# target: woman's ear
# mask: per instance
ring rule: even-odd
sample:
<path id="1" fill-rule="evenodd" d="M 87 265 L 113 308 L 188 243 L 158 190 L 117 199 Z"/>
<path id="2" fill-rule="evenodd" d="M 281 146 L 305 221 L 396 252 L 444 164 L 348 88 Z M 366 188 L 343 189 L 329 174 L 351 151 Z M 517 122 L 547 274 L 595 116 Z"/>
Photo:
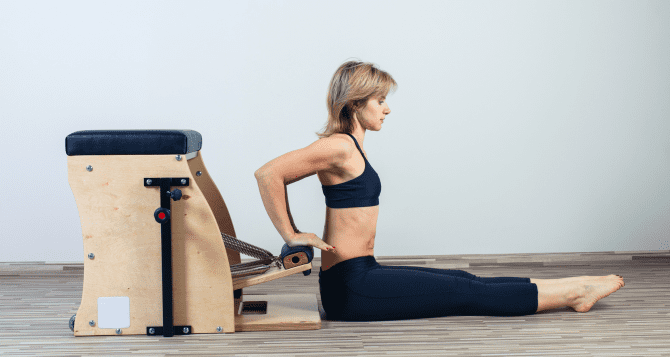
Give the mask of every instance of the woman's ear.
<path id="1" fill-rule="evenodd" d="M 352 104 L 352 117 L 354 114 L 358 116 L 360 115 L 360 110 L 362 109 L 360 105 L 361 104 Z"/>
<path id="2" fill-rule="evenodd" d="M 352 108 L 352 119 L 354 120 L 358 120 L 359 112 L 358 108 Z"/>

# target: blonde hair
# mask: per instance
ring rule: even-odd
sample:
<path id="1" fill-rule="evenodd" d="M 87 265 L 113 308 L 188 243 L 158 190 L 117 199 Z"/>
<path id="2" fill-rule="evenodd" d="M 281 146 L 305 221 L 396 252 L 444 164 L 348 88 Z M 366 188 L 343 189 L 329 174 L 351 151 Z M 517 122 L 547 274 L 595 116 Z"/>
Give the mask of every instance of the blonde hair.
<path id="1" fill-rule="evenodd" d="M 331 136 L 336 133 L 352 133 L 355 127 L 353 113 L 363 109 L 370 97 L 385 96 L 390 92 L 397 90 L 397 84 L 390 74 L 375 67 L 374 63 L 366 63 L 358 61 L 348 61 L 341 65 L 334 74 L 331 80 L 327 97 L 328 117 L 327 123 L 322 131 L 316 133 L 320 139 Z"/>

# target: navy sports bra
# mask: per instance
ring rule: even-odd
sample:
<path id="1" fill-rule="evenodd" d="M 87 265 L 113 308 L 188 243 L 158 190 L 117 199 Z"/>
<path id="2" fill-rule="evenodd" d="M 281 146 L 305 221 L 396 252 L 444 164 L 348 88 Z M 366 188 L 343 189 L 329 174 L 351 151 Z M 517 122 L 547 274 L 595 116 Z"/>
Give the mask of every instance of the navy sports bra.
<path id="1" fill-rule="evenodd" d="M 327 207 L 334 208 L 365 207 L 370 206 L 377 206 L 379 203 L 379 197 L 381 190 L 381 183 L 378 175 L 369 163 L 363 154 L 356 140 L 352 135 L 347 133 L 354 141 L 365 162 L 365 168 L 363 173 L 359 176 L 353 179 L 339 184 L 326 186 L 322 184 L 322 190 L 324 194 Z"/>

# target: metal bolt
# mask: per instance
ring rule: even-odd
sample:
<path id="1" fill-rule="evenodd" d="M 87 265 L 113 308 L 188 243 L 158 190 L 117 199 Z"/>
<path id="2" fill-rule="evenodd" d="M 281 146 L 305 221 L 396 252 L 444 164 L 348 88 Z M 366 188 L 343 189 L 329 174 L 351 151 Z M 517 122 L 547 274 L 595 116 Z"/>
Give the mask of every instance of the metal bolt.
<path id="1" fill-rule="evenodd" d="M 177 155 L 176 158 L 177 161 L 181 161 L 182 160 L 182 156 L 181 155 Z"/>
<path id="2" fill-rule="evenodd" d="M 93 170 L 93 167 L 90 165 L 89 164 L 86 168 L 88 172 L 89 170 L 89 172 Z"/>
<path id="3" fill-rule="evenodd" d="M 88 256 L 89 259 L 94 259 L 95 255 L 93 253 L 89 253 Z"/>
<path id="4" fill-rule="evenodd" d="M 187 334 L 189 333 L 189 329 L 188 327 L 184 327 L 183 330 L 184 333 Z"/>
<path id="5" fill-rule="evenodd" d="M 216 330 L 218 331 L 216 332 L 222 332 L 222 327 L 218 326 Z"/>
<path id="6" fill-rule="evenodd" d="M 116 329 L 116 334 L 120 335 L 121 333 L 121 329 Z"/>
<path id="7" fill-rule="evenodd" d="M 199 176 L 203 175 L 202 174 L 202 172 L 201 171 L 197 171 L 196 175 Z"/>
<path id="8" fill-rule="evenodd" d="M 152 184 L 152 180 L 151 179 L 147 179 L 146 182 L 147 185 L 151 185 Z"/>
<path id="9" fill-rule="evenodd" d="M 90 326 L 94 326 L 95 325 L 95 321 L 94 320 L 90 320 L 89 323 Z"/>
<path id="10" fill-rule="evenodd" d="M 154 334 L 155 333 L 155 329 L 153 328 L 149 328 L 149 332 L 150 334 Z"/>
<path id="11" fill-rule="evenodd" d="M 187 181 L 186 179 L 182 179 L 181 182 L 182 185 L 185 185 Z"/>

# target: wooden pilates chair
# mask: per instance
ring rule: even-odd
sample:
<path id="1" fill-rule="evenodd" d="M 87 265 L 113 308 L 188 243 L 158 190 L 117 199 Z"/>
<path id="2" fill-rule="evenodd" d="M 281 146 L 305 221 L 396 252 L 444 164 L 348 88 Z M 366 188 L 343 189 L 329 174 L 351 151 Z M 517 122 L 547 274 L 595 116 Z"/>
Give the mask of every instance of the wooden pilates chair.
<path id="1" fill-rule="evenodd" d="M 219 191 L 205 168 L 201 151 L 202 138 L 198 132 L 190 130 L 99 130 L 74 132 L 66 137 L 66 152 L 68 156 L 68 179 L 75 198 L 81 220 L 84 248 L 84 277 L 81 305 L 69 322 L 75 336 L 106 335 L 161 335 L 166 337 L 197 333 L 232 333 L 238 331 L 298 330 L 320 329 L 321 323 L 315 294 L 269 295 L 243 295 L 243 288 L 302 272 L 307 276 L 312 269 L 313 247 L 283 247 L 281 256 L 275 257 L 269 252 L 236 239 L 231 217 Z M 240 252 L 260 259 L 254 262 L 241 264 Z"/>

